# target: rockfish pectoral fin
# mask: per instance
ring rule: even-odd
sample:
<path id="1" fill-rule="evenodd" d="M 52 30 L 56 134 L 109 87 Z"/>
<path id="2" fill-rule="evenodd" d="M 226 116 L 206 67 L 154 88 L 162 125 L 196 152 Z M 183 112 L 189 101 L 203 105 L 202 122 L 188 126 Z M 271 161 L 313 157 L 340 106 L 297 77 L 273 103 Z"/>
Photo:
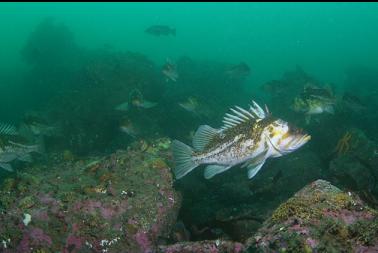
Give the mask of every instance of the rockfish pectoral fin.
<path id="1" fill-rule="evenodd" d="M 261 163 L 264 163 L 266 159 L 266 155 L 268 151 L 268 148 L 265 148 L 263 151 L 253 158 L 249 160 L 248 160 L 240 167 L 243 168 L 251 166 L 254 166 Z"/>
<path id="2" fill-rule="evenodd" d="M 192 156 L 193 152 L 192 148 L 185 144 L 179 141 L 175 140 L 172 143 L 172 149 L 175 162 L 176 166 L 174 172 L 176 179 L 179 179 L 183 177 L 197 167 L 199 164 L 195 162 Z"/>
<path id="3" fill-rule="evenodd" d="M 205 147 L 219 132 L 220 131 L 207 125 L 201 125 L 197 130 L 193 138 L 193 146 L 196 150 L 201 151 L 205 148 Z"/>
<path id="4" fill-rule="evenodd" d="M 205 168 L 204 175 L 205 179 L 209 179 L 216 175 L 221 173 L 231 168 L 231 166 L 213 165 L 209 165 Z"/>
<path id="5" fill-rule="evenodd" d="M 262 162 L 258 164 L 251 164 L 247 167 L 248 169 L 248 178 L 250 179 L 254 177 L 259 171 L 262 167 L 264 165 L 265 161 Z"/>

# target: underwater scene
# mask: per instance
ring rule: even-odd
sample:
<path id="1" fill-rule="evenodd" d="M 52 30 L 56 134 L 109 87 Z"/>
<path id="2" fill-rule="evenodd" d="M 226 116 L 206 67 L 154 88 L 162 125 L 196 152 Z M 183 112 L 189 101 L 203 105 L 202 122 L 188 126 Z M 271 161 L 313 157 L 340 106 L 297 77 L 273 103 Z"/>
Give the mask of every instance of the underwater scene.
<path id="1" fill-rule="evenodd" d="M 378 253 L 378 3 L 65 3 L 0 3 L 0 222 L 0 253 L 168 253 L 317 252 Z"/>

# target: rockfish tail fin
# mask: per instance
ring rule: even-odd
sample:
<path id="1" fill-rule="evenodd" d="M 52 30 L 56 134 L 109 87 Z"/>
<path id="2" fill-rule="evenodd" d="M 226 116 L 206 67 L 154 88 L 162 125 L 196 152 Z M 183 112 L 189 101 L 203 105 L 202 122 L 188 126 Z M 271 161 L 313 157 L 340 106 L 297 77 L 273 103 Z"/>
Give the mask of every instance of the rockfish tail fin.
<path id="1" fill-rule="evenodd" d="M 183 177 L 190 172 L 199 165 L 199 164 L 194 161 L 192 156 L 193 152 L 192 148 L 189 146 L 179 141 L 175 140 L 172 143 L 172 149 L 175 162 L 176 166 L 174 172 L 176 179 L 179 179 Z"/>

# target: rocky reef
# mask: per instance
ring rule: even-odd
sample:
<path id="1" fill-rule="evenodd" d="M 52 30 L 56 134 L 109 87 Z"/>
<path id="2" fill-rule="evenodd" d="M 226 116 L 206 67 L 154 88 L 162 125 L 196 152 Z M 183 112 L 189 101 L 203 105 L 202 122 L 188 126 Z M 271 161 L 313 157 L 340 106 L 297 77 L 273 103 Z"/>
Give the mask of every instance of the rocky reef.
<path id="1" fill-rule="evenodd" d="M 166 139 L 158 139 L 152 142 L 143 141 L 137 142 L 126 151 L 119 151 L 107 157 L 94 157 L 80 160 L 63 162 L 50 168 L 49 166 L 37 166 L 21 171 L 15 179 L 10 178 L 5 181 L 1 190 L 0 199 L 0 252 L 7 252 L 152 252 L 156 252 L 156 245 L 167 240 L 171 228 L 175 223 L 180 205 L 180 195 L 173 190 L 171 173 L 166 161 L 169 156 L 168 150 L 170 141 Z"/>
<path id="2" fill-rule="evenodd" d="M 305 187 L 284 203 L 279 206 L 254 236 L 249 239 L 246 244 L 250 252 L 377 252 L 378 248 L 378 212 L 372 209 L 368 206 L 356 195 L 350 192 L 343 192 L 338 188 L 323 180 L 318 180 Z"/>
<path id="3" fill-rule="evenodd" d="M 158 252 L 161 253 L 217 253 L 240 253 L 245 251 L 245 248 L 243 244 L 236 242 L 227 241 L 221 240 L 214 240 L 216 241 L 211 241 L 189 242 L 179 243 L 171 245 L 165 246 L 161 246 L 158 248 Z"/>
<path id="4" fill-rule="evenodd" d="M 324 180 L 318 180 L 309 184 L 287 200 L 280 198 L 283 203 L 277 207 L 273 202 L 263 201 L 271 191 L 266 189 L 257 192 L 255 187 L 249 186 L 251 196 L 256 202 L 255 208 L 250 202 L 244 205 L 234 205 L 241 199 L 228 202 L 229 208 L 209 205 L 209 210 L 202 210 L 204 214 L 201 219 L 201 210 L 192 209 L 193 220 L 207 220 L 206 227 L 196 227 L 196 223 L 191 224 L 190 233 L 186 234 L 185 225 L 177 219 L 181 205 L 181 196 L 173 187 L 173 180 L 169 164 L 171 157 L 169 150 L 170 140 L 166 138 L 157 139 L 136 141 L 124 151 L 118 151 L 108 156 L 80 158 L 68 155 L 68 151 L 54 157 L 52 164 L 35 165 L 18 172 L 16 177 L 6 179 L 2 185 L 0 197 L 0 251 L 5 253 L 16 252 L 62 252 L 66 253 L 81 252 L 165 252 L 169 253 L 184 252 L 212 252 L 216 253 L 263 252 L 339 252 L 341 248 L 348 252 L 376 252 L 378 248 L 378 212 L 369 206 L 354 192 L 343 191 Z M 280 189 L 279 182 L 290 179 L 284 174 L 271 178 Z M 245 191 L 248 180 L 232 193 Z M 294 165 L 298 159 L 291 159 L 285 162 Z M 214 218 L 208 219 L 210 210 L 214 211 Z M 312 156 L 310 152 L 303 152 L 304 157 Z M 224 185 L 223 193 L 231 188 Z M 294 190 L 300 185 L 295 185 L 287 193 Z M 206 189 L 199 183 L 198 190 Z M 304 180 L 319 176 L 317 173 Z M 215 179 L 209 184 L 220 183 Z M 253 184 L 260 185 L 258 178 Z M 267 207 L 263 208 L 263 203 L 267 203 Z M 234 173 L 233 177 L 241 176 Z M 239 198 L 246 199 L 246 195 Z"/>

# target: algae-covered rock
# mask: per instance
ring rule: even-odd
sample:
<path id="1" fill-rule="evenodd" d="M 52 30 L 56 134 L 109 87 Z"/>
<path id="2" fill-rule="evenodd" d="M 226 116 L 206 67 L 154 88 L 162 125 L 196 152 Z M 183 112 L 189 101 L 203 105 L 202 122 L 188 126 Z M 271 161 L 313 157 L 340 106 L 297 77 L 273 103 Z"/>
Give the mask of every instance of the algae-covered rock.
<path id="1" fill-rule="evenodd" d="M 6 183 L 0 194 L 1 203 L 6 203 L 6 211 L 0 213 L 0 247 L 0 252 L 136 252 L 156 252 L 158 242 L 162 239 L 169 237 L 171 227 L 175 224 L 181 201 L 180 195 L 172 189 L 173 180 L 170 170 L 165 160 L 169 155 L 165 145 L 159 145 L 170 141 L 161 139 L 149 142 L 155 152 L 147 153 L 143 152 L 137 145 L 127 151 L 119 151 L 107 157 L 95 157 L 79 160 L 75 162 L 66 161 L 47 170 L 43 167 L 30 168 L 16 180 L 19 185 L 23 185 L 22 191 L 12 188 Z M 29 178 L 37 178 L 41 181 L 38 185 L 23 182 Z M 22 223 L 26 212 L 31 215 L 31 221 L 26 224 Z"/>
<path id="2" fill-rule="evenodd" d="M 161 246 L 158 248 L 158 252 L 161 253 L 205 253 L 211 252 L 218 253 L 239 253 L 244 252 L 245 248 L 243 244 L 230 241 L 216 240 L 214 241 L 209 241 L 189 242 L 179 243 L 167 246 Z"/>
<path id="3" fill-rule="evenodd" d="M 378 195 L 378 170 L 376 169 L 378 165 L 378 159 L 377 152 L 378 148 L 377 144 L 370 139 L 368 137 L 361 129 L 351 128 L 340 138 L 335 149 L 335 154 L 329 166 L 329 171 L 335 183 L 340 186 L 356 191 L 367 196 L 363 197 L 372 204 L 378 205 L 378 200 L 376 199 Z"/>
<path id="4" fill-rule="evenodd" d="M 271 218 L 264 222 L 264 224 L 254 236 L 249 239 L 246 244 L 251 251 L 258 252 L 376 252 L 378 248 L 378 213 L 364 204 L 358 197 L 352 193 L 342 191 L 328 182 L 323 180 L 318 180 L 305 187 L 284 203 L 279 206 L 273 213 Z"/>

